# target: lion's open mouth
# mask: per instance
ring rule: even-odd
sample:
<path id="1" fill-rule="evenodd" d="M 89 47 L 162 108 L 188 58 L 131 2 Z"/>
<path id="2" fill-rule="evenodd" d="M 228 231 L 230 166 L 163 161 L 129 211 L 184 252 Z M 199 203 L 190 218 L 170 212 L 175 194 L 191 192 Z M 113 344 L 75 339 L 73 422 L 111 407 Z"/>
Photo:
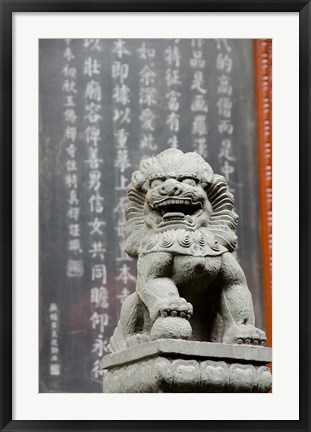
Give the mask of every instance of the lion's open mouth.
<path id="1" fill-rule="evenodd" d="M 153 207 L 162 218 L 160 222 L 161 225 L 168 223 L 183 222 L 193 226 L 194 223 L 194 218 L 199 216 L 202 212 L 202 204 L 199 202 L 193 202 L 188 199 L 166 199 L 164 200 L 153 204 Z"/>

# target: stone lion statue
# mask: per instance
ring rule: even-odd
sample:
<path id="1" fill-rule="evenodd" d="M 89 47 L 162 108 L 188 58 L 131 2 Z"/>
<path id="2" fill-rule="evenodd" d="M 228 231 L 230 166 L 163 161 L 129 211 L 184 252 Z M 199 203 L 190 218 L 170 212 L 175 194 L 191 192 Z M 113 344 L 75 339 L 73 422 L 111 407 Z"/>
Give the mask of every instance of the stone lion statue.
<path id="1" fill-rule="evenodd" d="M 109 343 L 109 352 L 115 352 L 151 340 L 163 338 L 176 338 L 215 342 L 263 345 L 267 342 L 263 331 L 255 327 L 253 303 L 243 271 L 232 253 L 237 245 L 236 229 L 238 217 L 233 210 L 233 195 L 229 192 L 226 180 L 222 176 L 215 174 L 210 166 L 202 157 L 195 153 L 185 153 L 176 149 L 168 149 L 156 156 L 142 161 L 138 171 L 134 172 L 128 190 L 129 202 L 126 209 L 126 251 L 130 256 L 138 259 L 136 291 L 128 297 L 122 305 L 120 319 Z"/>

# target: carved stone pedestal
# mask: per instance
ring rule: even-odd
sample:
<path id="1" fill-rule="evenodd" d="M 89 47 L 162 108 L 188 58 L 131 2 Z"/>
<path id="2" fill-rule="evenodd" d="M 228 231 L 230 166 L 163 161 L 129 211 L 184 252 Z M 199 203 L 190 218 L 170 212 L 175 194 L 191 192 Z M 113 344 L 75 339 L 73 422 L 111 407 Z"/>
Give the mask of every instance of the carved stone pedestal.
<path id="1" fill-rule="evenodd" d="M 108 355 L 101 361 L 104 369 L 103 392 L 110 393 L 165 392 L 269 392 L 272 384 L 271 370 L 266 366 L 272 361 L 272 353 L 270 348 L 258 346 L 215 343 L 178 340 L 172 339 L 162 339 L 133 347 L 121 352 Z"/>

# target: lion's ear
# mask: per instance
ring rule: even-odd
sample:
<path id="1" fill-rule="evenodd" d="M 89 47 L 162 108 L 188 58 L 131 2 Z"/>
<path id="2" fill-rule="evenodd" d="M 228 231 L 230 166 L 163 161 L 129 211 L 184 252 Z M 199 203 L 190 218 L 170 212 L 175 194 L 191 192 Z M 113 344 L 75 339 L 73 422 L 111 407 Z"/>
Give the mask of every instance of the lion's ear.
<path id="1" fill-rule="evenodd" d="M 202 171 L 200 174 L 200 178 L 203 189 L 204 188 L 203 183 L 206 186 L 211 183 L 212 183 L 214 179 L 214 175 L 213 171 L 210 166 L 209 166 L 202 170 Z M 207 166 L 207 163 L 206 164 Z"/>
<path id="2" fill-rule="evenodd" d="M 140 171 L 135 171 L 132 175 L 132 183 L 135 188 L 139 190 L 140 189 L 144 190 L 147 189 L 144 185 L 146 181 L 146 179 L 142 172 Z"/>

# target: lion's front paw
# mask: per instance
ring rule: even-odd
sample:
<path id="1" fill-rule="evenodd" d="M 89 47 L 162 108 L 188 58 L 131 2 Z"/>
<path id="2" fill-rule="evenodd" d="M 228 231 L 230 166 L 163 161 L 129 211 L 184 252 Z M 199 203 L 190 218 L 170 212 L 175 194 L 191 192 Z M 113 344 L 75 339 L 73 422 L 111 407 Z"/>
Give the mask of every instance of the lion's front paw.
<path id="1" fill-rule="evenodd" d="M 154 319 L 160 315 L 162 317 L 166 317 L 168 316 L 185 318 L 189 320 L 193 313 L 193 309 L 192 305 L 183 298 L 179 297 L 175 297 L 171 298 L 167 297 L 168 298 L 159 299 L 154 305 L 151 312 L 151 318 Z"/>
<path id="2" fill-rule="evenodd" d="M 223 343 L 251 344 L 254 345 L 266 345 L 266 337 L 265 332 L 251 325 L 233 325 L 228 328 L 225 332 L 222 339 Z"/>

